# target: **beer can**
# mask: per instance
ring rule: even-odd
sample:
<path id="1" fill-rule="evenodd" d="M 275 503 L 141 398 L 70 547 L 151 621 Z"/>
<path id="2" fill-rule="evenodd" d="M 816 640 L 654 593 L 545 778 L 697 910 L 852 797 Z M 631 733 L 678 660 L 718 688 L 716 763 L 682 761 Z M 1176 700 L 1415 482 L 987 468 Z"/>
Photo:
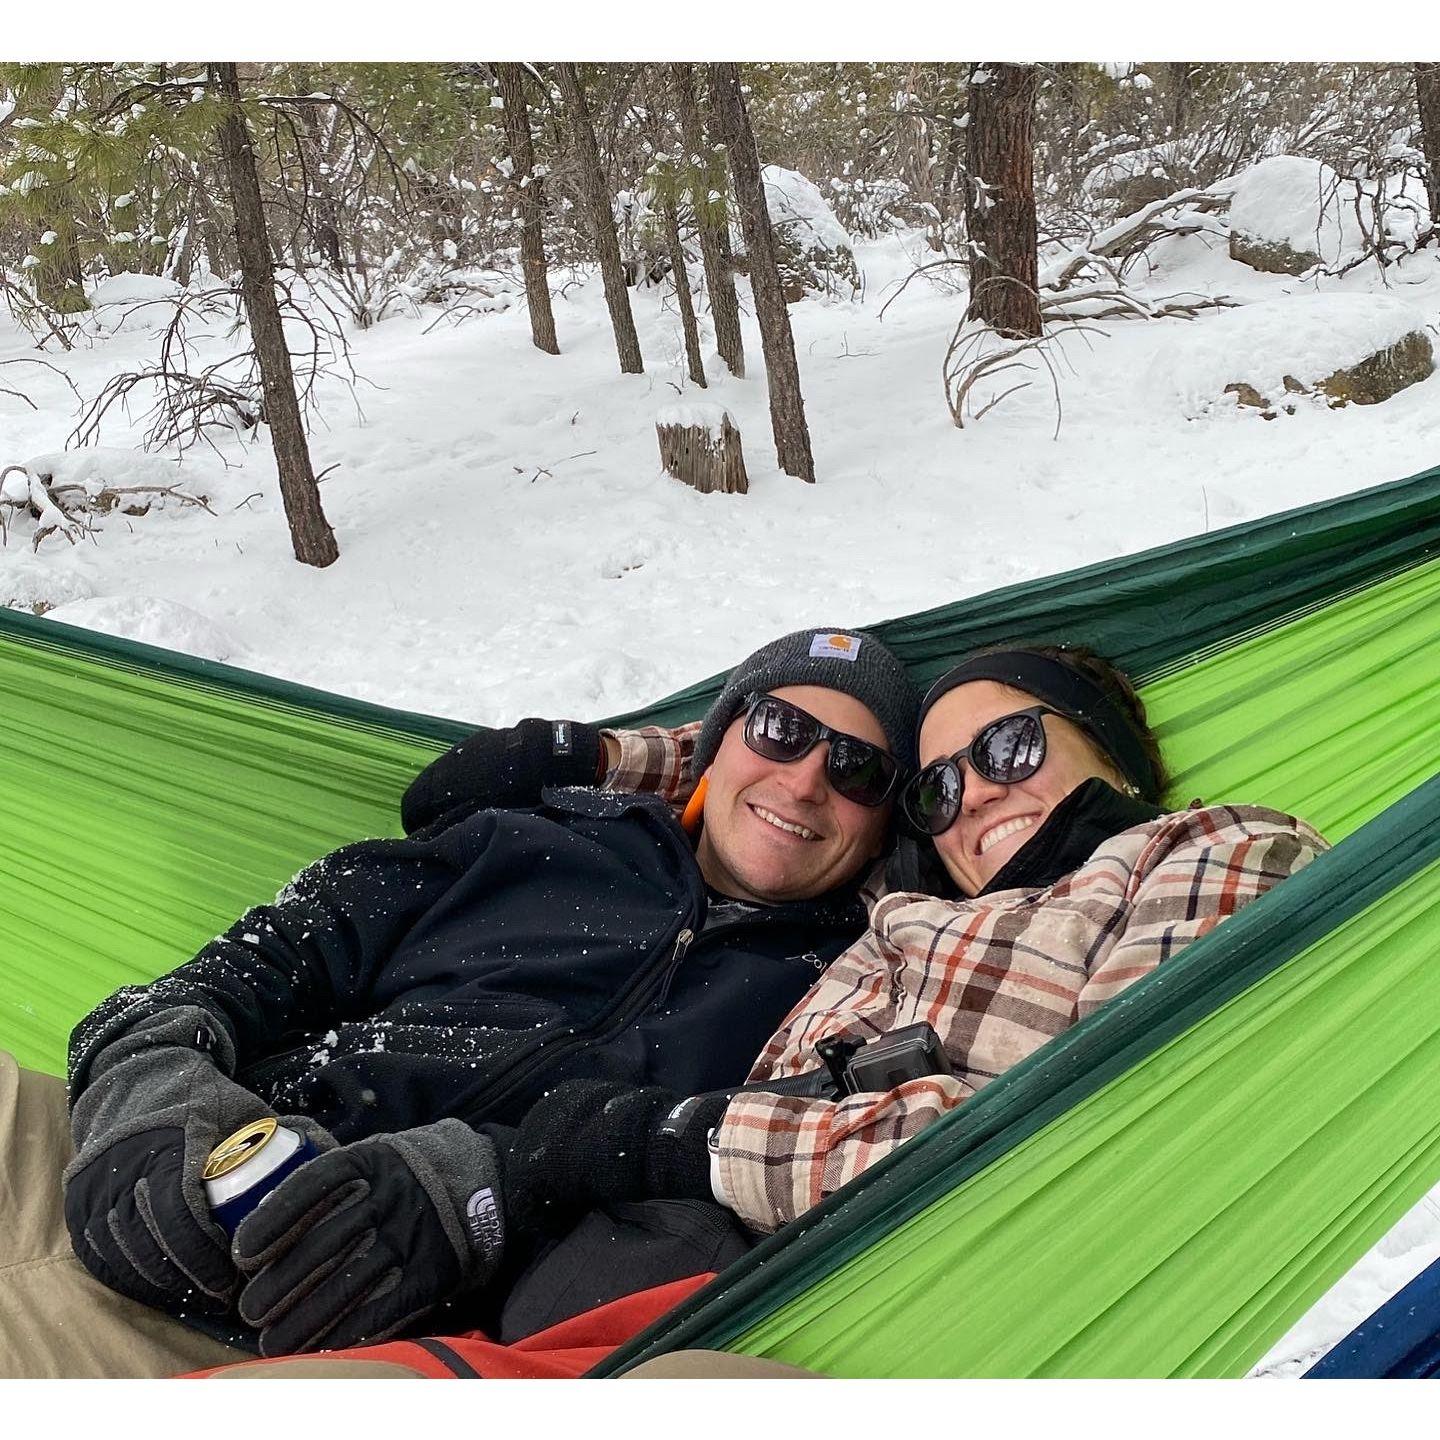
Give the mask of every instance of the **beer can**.
<path id="1" fill-rule="evenodd" d="M 291 1173 L 319 1153 L 313 1141 L 269 1116 L 242 1127 L 212 1150 L 202 1173 L 207 1200 L 215 1220 L 232 1237 L 242 1220 Z"/>

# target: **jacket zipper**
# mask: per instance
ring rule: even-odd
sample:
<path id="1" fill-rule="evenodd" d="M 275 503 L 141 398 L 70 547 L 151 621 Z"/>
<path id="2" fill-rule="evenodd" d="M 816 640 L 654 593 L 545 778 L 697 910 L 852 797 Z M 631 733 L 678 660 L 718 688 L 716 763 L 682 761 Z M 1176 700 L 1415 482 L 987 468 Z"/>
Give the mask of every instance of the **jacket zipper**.
<path id="1" fill-rule="evenodd" d="M 509 1069 L 503 1079 L 470 1102 L 469 1111 L 476 1115 L 506 1099 L 512 1092 L 524 1085 L 537 1070 L 581 1046 L 604 1042 L 628 1024 L 651 999 L 647 993 L 658 973 L 665 988 L 694 938 L 694 931 L 686 925 L 679 931 L 669 952 L 661 962 L 653 963 L 634 978 L 609 1011 L 583 1029 L 537 1043 L 536 1048 Z"/>

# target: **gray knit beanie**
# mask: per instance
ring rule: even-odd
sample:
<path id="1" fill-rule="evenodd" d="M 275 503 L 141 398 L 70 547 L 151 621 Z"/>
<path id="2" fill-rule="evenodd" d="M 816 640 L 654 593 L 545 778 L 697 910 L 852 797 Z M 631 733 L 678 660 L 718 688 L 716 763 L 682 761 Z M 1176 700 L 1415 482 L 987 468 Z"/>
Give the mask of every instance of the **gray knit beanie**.
<path id="1" fill-rule="evenodd" d="M 698 777 L 712 764 L 728 726 L 743 711 L 748 696 L 788 686 L 809 685 L 832 689 L 856 698 L 877 717 L 892 754 L 904 768 L 914 769 L 919 698 L 903 666 L 879 640 L 867 632 L 832 629 L 807 629 L 791 633 L 757 650 L 731 672 L 721 692 L 706 714 L 691 760 L 691 775 Z"/>

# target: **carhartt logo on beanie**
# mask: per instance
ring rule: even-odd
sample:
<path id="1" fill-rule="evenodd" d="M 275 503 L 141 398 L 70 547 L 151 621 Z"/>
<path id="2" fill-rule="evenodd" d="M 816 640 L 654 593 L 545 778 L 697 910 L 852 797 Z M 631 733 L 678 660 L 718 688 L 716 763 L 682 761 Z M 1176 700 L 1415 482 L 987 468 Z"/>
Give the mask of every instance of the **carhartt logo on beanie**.
<path id="1" fill-rule="evenodd" d="M 691 760 L 691 773 L 698 778 L 712 764 L 728 725 L 742 712 L 748 696 L 789 686 L 810 685 L 832 689 L 856 698 L 877 717 L 891 752 L 903 767 L 913 768 L 918 696 L 900 662 L 877 638 L 866 632 L 830 628 L 796 631 L 760 648 L 734 669 L 705 718 Z"/>

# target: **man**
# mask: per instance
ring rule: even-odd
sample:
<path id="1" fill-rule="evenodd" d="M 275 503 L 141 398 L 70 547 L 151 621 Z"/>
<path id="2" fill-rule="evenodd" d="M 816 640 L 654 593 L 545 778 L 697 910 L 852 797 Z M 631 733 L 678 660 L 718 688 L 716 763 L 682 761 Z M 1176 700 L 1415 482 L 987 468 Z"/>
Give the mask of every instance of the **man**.
<path id="1" fill-rule="evenodd" d="M 696 846 L 656 798 L 567 788 L 535 810 L 449 809 L 408 839 L 359 842 L 324 858 L 166 978 L 112 995 L 78 1027 L 71 1041 L 70 1084 L 75 1156 L 65 1168 L 65 1219 L 81 1263 L 111 1290 L 191 1319 L 240 1315 L 267 1354 L 354 1344 L 411 1329 L 440 1304 L 491 1289 L 525 1260 L 525 1237 L 507 1234 L 495 1137 L 564 1079 L 603 1078 L 698 1092 L 737 1082 L 778 1020 L 865 924 L 855 883 L 886 842 L 892 797 L 910 759 L 916 702 L 899 663 L 870 635 L 805 630 L 764 647 L 735 670 L 695 739 L 693 765 L 708 781 Z M 274 1115 L 324 1152 L 277 1190 L 264 1209 L 270 1230 L 241 1223 L 232 1249 L 210 1215 L 200 1172 L 211 1149 L 243 1124 Z M 46 1319 L 85 1330 L 94 1373 L 105 1373 L 105 1335 L 89 1324 L 87 1279 L 72 1266 L 52 1276 Z M 291 1184 L 309 1173 L 322 1193 L 287 1233 L 273 1234 Z M 218 1362 L 177 1344 L 173 1370 Z M 617 745 L 613 779 L 642 761 Z M 551 750 L 573 752 L 563 725 L 551 731 Z M 644 731 L 624 742 L 645 749 Z"/>

